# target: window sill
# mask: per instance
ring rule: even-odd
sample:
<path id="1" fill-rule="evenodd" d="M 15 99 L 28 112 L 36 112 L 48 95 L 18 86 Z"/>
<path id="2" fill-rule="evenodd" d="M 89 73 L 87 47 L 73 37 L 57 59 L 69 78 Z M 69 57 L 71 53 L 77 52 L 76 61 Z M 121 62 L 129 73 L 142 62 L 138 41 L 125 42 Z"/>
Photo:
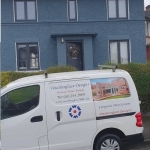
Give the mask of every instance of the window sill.
<path id="1" fill-rule="evenodd" d="M 14 72 L 25 72 L 29 73 L 36 72 L 40 72 L 44 70 L 19 70 Z"/>
<path id="2" fill-rule="evenodd" d="M 14 23 L 28 23 L 39 22 L 37 20 L 15 20 Z"/>
<path id="3" fill-rule="evenodd" d="M 118 21 L 127 20 L 131 20 L 128 18 L 108 18 L 108 21 L 117 21 L 120 20 Z"/>

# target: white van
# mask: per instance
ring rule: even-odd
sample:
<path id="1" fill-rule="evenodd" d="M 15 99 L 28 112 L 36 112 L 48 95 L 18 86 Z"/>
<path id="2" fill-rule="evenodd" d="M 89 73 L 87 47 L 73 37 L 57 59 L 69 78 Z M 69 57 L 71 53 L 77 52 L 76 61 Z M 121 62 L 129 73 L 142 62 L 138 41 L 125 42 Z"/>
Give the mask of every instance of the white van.
<path id="1" fill-rule="evenodd" d="M 144 140 L 142 135 L 143 129 L 138 97 L 136 89 L 132 79 L 126 71 L 120 70 L 113 71 L 108 69 L 109 70 L 82 71 L 65 73 L 49 74 L 28 77 L 17 80 L 4 87 L 1 92 L 1 110 L 2 150 L 121 150 L 124 143 L 132 143 L 141 142 Z"/>

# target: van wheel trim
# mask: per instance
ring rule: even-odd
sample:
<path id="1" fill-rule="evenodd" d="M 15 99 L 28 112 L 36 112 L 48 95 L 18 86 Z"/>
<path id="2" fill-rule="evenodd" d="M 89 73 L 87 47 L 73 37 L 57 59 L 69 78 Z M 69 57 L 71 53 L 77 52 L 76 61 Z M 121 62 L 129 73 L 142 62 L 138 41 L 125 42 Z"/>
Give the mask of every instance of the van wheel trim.
<path id="1" fill-rule="evenodd" d="M 122 150 L 123 143 L 122 142 L 121 138 L 118 136 L 114 134 L 106 134 L 108 133 L 101 135 L 96 139 L 94 146 L 94 150 Z M 114 147 L 108 147 L 111 146 L 115 146 L 116 145 L 116 147 L 112 148 Z M 115 143 L 117 144 L 113 144 L 114 143 Z M 111 139 L 111 143 L 110 141 Z M 105 144 L 105 148 L 104 146 Z"/>
<path id="2" fill-rule="evenodd" d="M 120 150 L 120 147 L 118 142 L 114 139 L 106 139 L 101 145 L 101 146 L 100 150 Z"/>

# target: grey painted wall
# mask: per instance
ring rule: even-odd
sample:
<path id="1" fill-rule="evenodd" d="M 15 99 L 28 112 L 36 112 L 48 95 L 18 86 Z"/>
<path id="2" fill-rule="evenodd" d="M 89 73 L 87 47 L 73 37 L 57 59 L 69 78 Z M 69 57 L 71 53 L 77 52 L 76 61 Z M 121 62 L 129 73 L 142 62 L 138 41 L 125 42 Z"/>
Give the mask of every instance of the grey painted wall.
<path id="1" fill-rule="evenodd" d="M 108 45 L 109 40 L 114 40 L 129 39 L 130 43 L 131 57 L 131 62 L 137 62 L 146 63 L 145 36 L 144 11 L 144 4 L 143 0 L 129 0 L 129 15 L 130 19 L 121 21 L 117 20 L 113 21 L 107 21 L 107 9 L 106 0 L 78 0 L 78 22 L 68 22 L 67 17 L 67 0 L 37 0 L 38 10 L 38 22 L 32 23 L 24 23 L 20 22 L 18 23 L 14 22 L 13 0 L 2 0 L 2 38 L 1 63 L 3 71 L 13 70 L 17 70 L 16 63 L 16 52 L 15 43 L 37 42 L 39 43 L 40 57 L 40 69 L 44 69 L 52 65 L 62 64 L 66 65 L 66 48 L 65 42 L 63 43 L 60 42 L 62 37 L 66 40 L 82 40 L 84 49 L 84 69 L 96 69 L 98 64 L 98 63 L 103 64 L 109 60 Z M 54 38 L 50 36 L 54 34 L 63 34 L 63 36 L 58 36 Z M 93 33 L 97 33 L 97 36 L 88 35 L 84 35 Z M 66 34 L 71 34 L 74 36 L 66 36 Z M 76 34 L 84 34 L 80 36 Z"/>

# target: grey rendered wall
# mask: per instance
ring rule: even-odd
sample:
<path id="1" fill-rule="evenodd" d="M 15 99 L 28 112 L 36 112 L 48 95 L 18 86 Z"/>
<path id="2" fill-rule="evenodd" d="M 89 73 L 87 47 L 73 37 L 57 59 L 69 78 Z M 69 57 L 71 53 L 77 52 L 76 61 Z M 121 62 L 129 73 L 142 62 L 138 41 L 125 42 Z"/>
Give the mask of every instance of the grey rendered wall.
<path id="1" fill-rule="evenodd" d="M 65 44 L 58 43 L 59 38 L 51 38 L 51 34 L 80 34 L 95 33 L 99 34 L 95 37 L 83 36 L 81 37 L 76 35 L 76 39 L 80 39 L 84 40 L 84 50 L 85 54 L 84 59 L 85 69 L 90 69 L 97 68 L 97 63 L 103 64 L 109 60 L 108 45 L 109 40 L 130 39 L 131 61 L 134 62 L 138 62 L 145 63 L 146 59 L 145 41 L 144 12 L 144 4 L 143 0 L 129 0 L 129 20 L 119 21 L 118 20 L 112 21 L 107 21 L 107 9 L 106 0 L 77 0 L 78 4 L 78 22 L 68 22 L 67 13 L 67 0 L 37 0 L 38 10 L 38 22 L 32 23 L 14 23 L 14 19 L 13 0 L 2 0 L 2 38 L 1 63 L 3 71 L 10 70 L 16 70 L 16 52 L 15 43 L 24 42 L 38 42 L 40 51 L 40 64 L 41 70 L 50 66 L 63 63 L 66 64 L 65 59 L 60 58 L 61 53 L 58 54 L 59 49 L 61 48 L 65 50 Z M 65 52 L 61 54 L 65 57 Z"/>

